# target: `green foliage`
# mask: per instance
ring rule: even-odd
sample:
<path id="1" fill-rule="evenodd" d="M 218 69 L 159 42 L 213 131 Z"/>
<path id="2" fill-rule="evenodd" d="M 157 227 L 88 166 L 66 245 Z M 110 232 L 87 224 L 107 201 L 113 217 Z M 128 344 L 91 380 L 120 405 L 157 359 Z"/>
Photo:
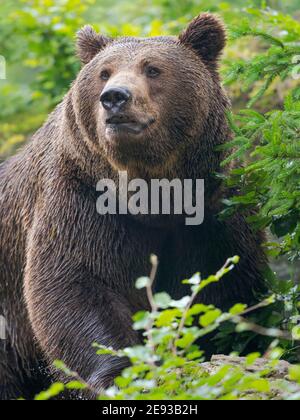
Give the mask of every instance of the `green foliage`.
<path id="1" fill-rule="evenodd" d="M 14 50 L 14 60 L 22 60 L 24 66 L 34 70 L 34 76 L 30 79 L 35 98 L 46 94 L 55 103 L 59 101 L 73 79 L 75 74 L 79 69 L 79 64 L 75 57 L 74 44 L 74 34 L 84 23 L 82 16 L 88 5 L 92 4 L 92 0 L 68 0 L 64 1 L 42 0 L 20 0 L 20 9 L 15 10 L 9 15 L 10 23 L 10 35 L 17 39 L 21 39 L 23 49 Z M 10 50 L 14 49 L 14 45 L 10 44 Z"/>
<path id="2" fill-rule="evenodd" d="M 250 30 L 256 22 L 260 22 L 256 31 L 267 33 L 271 27 L 289 31 L 289 37 L 283 35 L 283 41 L 296 42 L 299 35 L 299 24 L 289 16 L 251 9 L 241 9 L 248 5 L 260 6 L 262 2 L 258 0 L 247 1 L 235 0 L 230 3 L 218 0 L 191 0 L 183 2 L 172 0 L 156 0 L 152 2 L 141 0 L 131 3 L 126 0 L 5 0 L 1 7 L 3 12 L 0 17 L 0 53 L 7 58 L 8 81 L 0 81 L 0 93 L 2 106 L 0 112 L 0 133 L 4 131 L 1 123 L 9 124 L 11 131 L 5 125 L 5 134 L 0 134 L 0 157 L 6 157 L 15 152 L 16 145 L 21 144 L 21 140 L 16 142 L 15 135 L 21 136 L 23 140 L 38 128 L 38 122 L 60 101 L 79 69 L 79 64 L 74 54 L 75 34 L 80 27 L 87 23 L 93 24 L 96 29 L 110 36 L 127 35 L 139 36 L 143 35 L 178 34 L 192 17 L 200 12 L 209 10 L 221 14 L 230 28 L 242 22 L 240 30 Z M 235 62 L 235 68 L 232 68 L 232 80 L 244 73 L 246 80 L 247 66 L 243 61 L 244 56 L 251 56 L 258 46 L 254 44 L 236 42 L 231 42 L 226 54 L 230 63 Z M 284 1 L 266 1 L 264 5 L 286 11 L 297 11 L 297 0 Z M 234 102 L 240 106 L 246 101 L 248 92 L 241 92 L 239 84 L 233 83 L 230 88 Z M 24 130 L 17 117 L 22 114 L 32 122 L 29 130 Z M 36 121 L 29 116 L 39 114 L 40 118 Z M 267 103 L 275 101 L 268 94 Z M 282 51 L 282 60 L 288 58 Z M 258 90 L 261 80 L 260 75 L 258 79 Z M 272 91 L 273 96 L 278 94 Z"/>
<path id="3" fill-rule="evenodd" d="M 224 181 L 230 189 L 240 193 L 224 201 L 224 209 L 220 215 L 221 219 L 228 217 L 236 211 L 246 212 L 248 220 L 255 229 L 266 229 L 269 233 L 265 248 L 272 261 L 284 259 L 288 261 L 290 274 L 286 275 L 285 282 L 278 280 L 270 270 L 266 275 L 271 289 L 276 295 L 276 303 L 254 315 L 253 320 L 268 327 L 275 326 L 281 328 L 287 328 L 291 331 L 297 331 L 300 319 L 299 303 L 300 289 L 297 285 L 300 250 L 300 168 L 299 164 L 300 150 L 300 120 L 299 59 L 300 48 L 298 40 L 300 27 L 299 23 L 290 17 L 274 11 L 250 9 L 249 13 L 257 18 L 256 26 L 251 26 L 249 22 L 243 22 L 232 31 L 233 38 L 239 40 L 245 36 L 259 38 L 261 44 L 259 48 L 260 52 L 251 60 L 242 60 L 229 66 L 227 73 L 227 84 L 240 83 L 244 91 L 250 93 L 249 108 L 228 116 L 235 135 L 232 141 L 226 145 L 225 149 L 233 151 L 224 162 L 224 166 L 234 161 L 236 167 Z M 233 334 L 232 326 L 226 325 L 221 327 L 216 339 L 219 348 L 226 352 L 233 348 L 240 353 L 256 342 L 256 350 L 264 349 L 269 340 L 261 339 L 257 342 L 252 334 L 244 333 L 238 338 Z M 274 98 L 274 91 L 283 81 L 286 82 L 283 102 L 268 112 L 261 112 L 253 108 L 256 103 L 259 108 L 270 90 Z M 284 357 L 299 361 L 299 348 L 282 341 L 281 346 L 285 349 Z"/>
<path id="4" fill-rule="evenodd" d="M 287 255 L 291 261 L 299 260 L 300 242 L 300 171 L 299 167 L 300 145 L 300 94 L 299 83 L 292 84 L 286 95 L 282 109 L 275 109 L 264 114 L 251 109 L 241 111 L 236 115 L 230 115 L 230 121 L 235 135 L 234 139 L 225 146 L 226 149 L 234 149 L 234 153 L 225 161 L 224 165 L 234 160 L 241 165 L 232 171 L 230 178 L 225 180 L 230 188 L 237 187 L 242 193 L 225 202 L 225 208 L 221 216 L 225 217 L 236 210 L 257 210 L 248 219 L 257 229 L 269 227 L 275 236 L 281 239 L 281 243 L 275 242 L 267 244 L 268 251 L 271 256 Z M 227 81 L 229 83 L 237 78 L 243 82 L 248 90 L 259 80 L 263 83 L 248 104 L 250 109 L 261 97 L 272 82 L 278 78 L 282 80 L 288 79 L 299 79 L 298 70 L 298 55 L 300 60 L 300 48 L 297 42 L 300 32 L 300 24 L 283 15 L 269 12 L 263 15 L 263 23 L 276 24 L 276 29 L 281 35 L 283 27 L 286 28 L 281 38 L 250 28 L 246 24 L 234 31 L 234 35 L 239 38 L 245 35 L 262 36 L 264 45 L 264 52 L 258 55 L 254 60 L 232 65 Z M 251 13 L 260 16 L 263 12 L 252 10 Z"/>
<path id="5" fill-rule="evenodd" d="M 137 288 L 146 288 L 151 310 L 137 313 L 134 317 L 134 330 L 143 331 L 144 343 L 133 347 L 117 350 L 105 347 L 97 343 L 93 344 L 100 357 L 107 354 L 117 357 L 130 359 L 131 366 L 124 370 L 120 376 L 116 378 L 115 384 L 100 394 L 98 399 L 125 400 L 163 400 L 167 399 L 184 400 L 207 400 L 270 399 L 277 398 L 291 400 L 300 399 L 300 378 L 299 365 L 290 365 L 290 380 L 275 381 L 271 379 L 274 372 L 284 351 L 278 345 L 280 339 L 292 340 L 289 333 L 273 328 L 263 328 L 245 318 L 248 313 L 270 305 L 275 301 L 273 295 L 255 307 L 249 308 L 242 304 L 235 305 L 229 312 L 225 313 L 211 305 L 195 303 L 196 299 L 206 286 L 216 282 L 227 280 L 223 278 L 239 261 L 238 256 L 228 260 L 216 274 L 204 279 L 198 274 L 183 282 L 190 286 L 191 294 L 179 300 L 175 300 L 165 293 L 153 294 L 152 286 L 156 269 L 152 270 L 153 276 L 149 278 L 143 277 L 137 281 Z M 225 323 L 230 323 L 236 331 L 253 331 L 273 338 L 260 369 L 254 368 L 261 354 L 252 352 L 246 359 L 241 359 L 239 364 L 226 362 L 211 371 L 203 361 L 203 354 L 197 340 L 202 339 Z M 35 399 L 50 399 L 64 390 L 85 389 L 99 395 L 99 390 L 91 388 L 61 362 L 56 362 L 56 367 L 71 379 L 67 386 L 57 382 L 49 390 L 38 395 Z M 151 259 L 156 264 L 156 260 Z"/>
<path id="6" fill-rule="evenodd" d="M 299 222 L 300 214 L 300 169 L 299 165 L 300 147 L 300 101 L 295 100 L 292 96 L 288 96 L 283 110 L 275 110 L 265 115 L 259 114 L 251 110 L 242 111 L 235 118 L 234 130 L 236 134 L 235 139 L 225 147 L 233 147 L 237 150 L 228 160 L 233 158 L 243 160 L 245 152 L 249 152 L 251 159 L 246 167 L 242 167 L 234 170 L 228 183 L 231 186 L 238 186 L 243 194 L 237 196 L 226 202 L 227 207 L 222 215 L 232 212 L 235 208 L 244 209 L 254 208 L 260 211 L 248 218 L 257 228 L 270 227 L 273 234 L 282 239 L 281 244 L 275 243 L 268 243 L 269 253 L 276 257 L 280 253 L 288 254 L 292 261 L 299 258 L 300 246 L 300 226 Z"/>
<path id="7" fill-rule="evenodd" d="M 29 0 L 19 0 L 15 2 L 5 1 L 5 13 L 0 15 L 0 41 L 1 49 L 0 54 L 5 56 L 7 63 L 7 81 L 0 81 L 1 108 L 0 115 L 0 156 L 6 157 L 13 153 L 25 141 L 26 137 L 38 128 L 45 119 L 50 109 L 59 102 L 69 87 L 80 67 L 75 55 L 75 35 L 77 31 L 85 22 L 83 17 L 87 7 L 93 5 L 93 0 Z"/>
<path id="8" fill-rule="evenodd" d="M 202 360 L 202 352 L 194 343 L 197 338 L 217 328 L 214 342 L 219 352 L 245 354 L 254 351 L 276 360 L 281 357 L 293 362 L 299 362 L 299 332 L 300 318 L 299 297 L 300 215 L 299 139 L 300 135 L 300 90 L 299 86 L 300 62 L 299 0 L 235 0 L 228 2 L 217 0 L 191 0 L 180 2 L 173 0 L 139 0 L 132 2 L 125 0 L 6 0 L 1 4 L 0 27 L 0 54 L 6 57 L 8 79 L 0 82 L 1 109 L 0 114 L 0 159 L 11 155 L 41 124 L 50 110 L 59 102 L 77 73 L 80 65 L 74 54 L 75 32 L 87 22 L 107 36 L 177 34 L 194 15 L 207 10 L 221 14 L 230 30 L 229 42 L 221 69 L 233 104 L 234 113 L 228 116 L 236 137 L 225 147 L 230 155 L 223 165 L 235 163 L 235 169 L 223 179 L 230 190 L 238 190 L 238 194 L 225 200 L 221 218 L 228 217 L 236 211 L 244 211 L 254 229 L 266 229 L 268 233 L 265 249 L 274 265 L 283 264 L 286 269 L 280 281 L 271 269 L 266 273 L 273 299 L 262 303 L 253 312 L 239 303 L 226 314 L 221 313 L 218 308 L 191 303 L 191 297 L 184 297 L 178 302 L 163 292 L 153 297 L 154 312 L 136 314 L 134 321 L 136 329 L 145 329 L 145 344 L 135 349 L 123 349 L 117 354 L 125 354 L 135 363 L 118 378 L 119 389 L 114 387 L 105 395 L 115 398 L 186 398 L 223 399 L 248 398 L 251 387 L 264 393 L 265 398 L 273 396 L 274 388 L 263 374 L 245 375 L 244 367 L 225 366 L 210 376 L 199 365 Z M 188 281 L 196 294 L 208 282 L 221 280 L 216 275 L 202 281 L 198 274 Z M 67 389 L 88 388 L 75 373 L 69 371 L 62 363 L 57 366 L 73 379 Z M 36 399 L 49 399 L 57 395 L 66 387 L 56 383 L 48 392 L 39 395 Z M 298 395 L 294 384 L 285 384 L 284 398 L 296 399 Z M 293 366 L 290 373 L 292 380 L 299 382 L 299 366 Z M 144 278 L 139 280 L 138 287 L 149 287 L 151 280 Z M 241 315 L 247 313 L 247 320 Z"/>
<path id="9" fill-rule="evenodd" d="M 249 18 L 242 20 L 242 23 L 232 29 L 231 34 L 231 40 L 238 40 L 244 37 L 257 37 L 261 39 L 260 52 L 253 58 L 245 60 L 239 60 L 232 64 L 227 74 L 226 84 L 228 85 L 237 81 L 242 84 L 244 93 L 250 90 L 255 86 L 254 92 L 248 106 L 250 108 L 265 94 L 275 81 L 281 80 L 282 82 L 293 76 L 299 79 L 300 47 L 298 42 L 300 34 L 300 23 L 291 17 L 272 10 L 261 10 L 248 8 L 247 11 Z M 300 90 L 296 89 L 297 97 L 300 95 Z"/>

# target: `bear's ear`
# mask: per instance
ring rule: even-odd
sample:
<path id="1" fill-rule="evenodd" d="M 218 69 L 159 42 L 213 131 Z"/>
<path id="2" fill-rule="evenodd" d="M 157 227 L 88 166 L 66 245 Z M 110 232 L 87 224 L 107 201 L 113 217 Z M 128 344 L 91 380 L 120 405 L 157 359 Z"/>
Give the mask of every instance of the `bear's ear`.
<path id="1" fill-rule="evenodd" d="M 92 60 L 110 41 L 110 39 L 95 32 L 93 28 L 87 25 L 82 28 L 77 34 L 77 39 L 76 46 L 77 54 L 83 64 L 86 64 Z"/>
<path id="2" fill-rule="evenodd" d="M 214 67 L 220 55 L 226 44 L 226 30 L 221 20 L 216 16 L 208 13 L 204 13 L 195 18 L 184 31 L 180 34 L 179 39 L 180 43 L 193 48 L 202 59 Z"/>

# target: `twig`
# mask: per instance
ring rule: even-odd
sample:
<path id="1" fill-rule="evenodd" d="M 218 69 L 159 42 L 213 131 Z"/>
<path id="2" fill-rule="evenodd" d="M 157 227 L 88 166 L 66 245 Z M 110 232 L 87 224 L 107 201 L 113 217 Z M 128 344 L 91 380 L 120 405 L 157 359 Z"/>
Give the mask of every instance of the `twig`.
<path id="1" fill-rule="evenodd" d="M 151 307 L 151 314 L 155 314 L 158 310 L 158 307 L 155 301 L 152 288 L 155 281 L 159 263 L 158 259 L 156 255 L 151 255 L 151 261 L 152 267 L 150 275 L 150 281 L 146 288 L 147 297 Z M 150 316 L 149 322 L 147 326 L 146 331 L 148 339 L 148 344 L 154 355 L 156 346 L 154 344 L 152 331 L 154 322 L 153 318 Z M 155 366 L 155 361 L 151 360 L 149 362 L 154 368 Z"/>

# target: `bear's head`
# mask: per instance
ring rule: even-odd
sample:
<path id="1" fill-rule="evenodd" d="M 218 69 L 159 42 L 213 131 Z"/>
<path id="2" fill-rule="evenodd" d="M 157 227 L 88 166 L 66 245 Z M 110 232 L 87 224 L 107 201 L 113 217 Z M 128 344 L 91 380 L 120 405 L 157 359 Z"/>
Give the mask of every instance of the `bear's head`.
<path id="1" fill-rule="evenodd" d="M 113 168 L 119 170 L 132 170 L 141 175 L 146 172 L 158 176 L 165 176 L 168 167 L 174 167 L 187 148 L 202 147 L 204 154 L 208 147 L 212 147 L 227 105 L 227 100 L 221 88 L 217 69 L 218 60 L 225 45 L 226 37 L 224 26 L 218 18 L 210 14 L 202 14 L 193 20 L 184 32 L 177 37 L 165 37 L 143 38 L 125 37 L 113 39 L 98 34 L 88 25 L 78 33 L 77 48 L 83 67 L 74 85 L 72 100 L 79 129 L 95 153 L 99 152 L 106 157 Z M 209 138 L 204 140 L 204 136 L 209 134 Z"/>

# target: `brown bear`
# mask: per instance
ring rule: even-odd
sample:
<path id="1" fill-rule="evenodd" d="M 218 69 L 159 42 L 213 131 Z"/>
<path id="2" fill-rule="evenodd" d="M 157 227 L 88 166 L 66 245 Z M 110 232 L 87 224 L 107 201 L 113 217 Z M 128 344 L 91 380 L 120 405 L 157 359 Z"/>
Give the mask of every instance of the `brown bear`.
<path id="1" fill-rule="evenodd" d="M 181 281 L 199 270 L 204 276 L 216 272 L 228 257 L 239 254 L 241 262 L 225 281 L 208 288 L 202 296 L 202 301 L 225 308 L 237 302 L 250 303 L 264 286 L 262 272 L 266 261 L 261 248 L 262 235 L 252 232 L 243 215 L 237 214 L 224 222 L 218 219 L 224 190 L 216 173 L 222 171 L 220 164 L 225 155 L 216 149 L 232 136 L 225 116 L 230 104 L 221 86 L 218 70 L 218 61 L 226 41 L 225 29 L 219 19 L 211 14 L 203 14 L 193 20 L 179 37 L 138 38 L 126 37 L 111 39 L 98 34 L 90 27 L 84 27 L 78 34 L 77 49 L 83 66 L 76 80 L 62 102 L 23 150 L 0 166 L 0 313 L 6 320 L 6 339 L 0 342 L 0 399 L 30 398 L 51 381 L 49 370 L 54 359 L 62 360 L 94 388 L 100 389 L 109 385 L 117 374 L 127 365 L 127 361 L 108 356 L 97 356 L 91 344 L 95 342 L 118 349 L 138 343 L 140 338 L 132 328 L 132 314 L 148 307 L 145 292 L 136 290 L 135 280 L 150 271 L 149 255 L 156 254 L 160 262 L 154 290 L 163 290 L 178 299 L 187 292 Z M 127 172 L 129 179 L 139 178 L 149 183 L 151 179 L 205 179 L 205 218 L 201 225 L 188 227 L 180 216 L 133 214 L 98 214 L 96 203 L 99 196 L 95 186 L 102 179 L 116 180 L 119 170 Z"/>

